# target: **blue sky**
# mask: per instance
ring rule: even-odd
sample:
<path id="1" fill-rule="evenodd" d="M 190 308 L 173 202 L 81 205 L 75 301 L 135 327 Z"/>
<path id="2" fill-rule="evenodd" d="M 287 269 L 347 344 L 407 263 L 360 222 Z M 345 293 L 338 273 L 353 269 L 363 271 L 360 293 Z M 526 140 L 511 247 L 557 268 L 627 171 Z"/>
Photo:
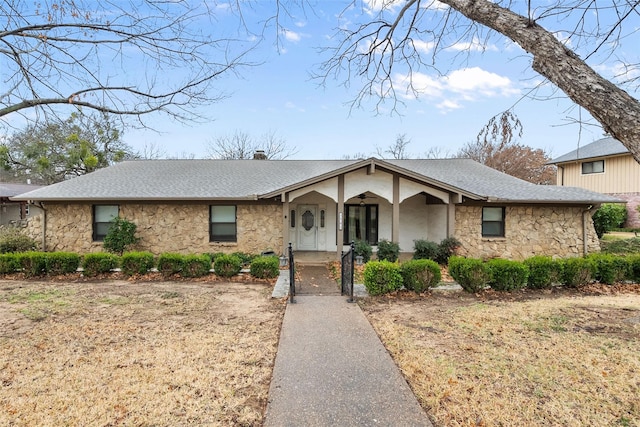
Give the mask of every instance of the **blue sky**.
<path id="1" fill-rule="evenodd" d="M 373 155 L 377 147 L 385 148 L 393 143 L 398 135 L 405 135 L 411 142 L 407 149 L 413 157 L 425 157 L 428 150 L 437 150 L 443 154 L 453 154 L 463 145 L 474 140 L 482 127 L 492 116 L 512 106 L 525 127 L 520 143 L 546 150 L 556 157 L 602 137 L 602 129 L 593 126 L 581 127 L 573 121 L 590 117 L 562 96 L 542 101 L 521 98 L 542 80 L 529 66 L 531 60 L 519 47 L 496 37 L 483 53 L 473 52 L 468 60 L 456 62 L 452 59 L 459 52 L 454 45 L 450 51 L 451 57 L 441 56 L 440 69 L 448 71 L 444 77 L 428 73 L 413 75 L 424 89 L 418 99 L 403 99 L 405 106 L 400 108 L 400 115 L 383 112 L 375 115 L 373 101 L 358 109 L 351 109 L 349 104 L 359 88 L 359 81 L 352 81 L 350 89 L 342 86 L 343 80 L 329 80 L 324 88 L 309 76 L 327 56 L 318 51 L 319 47 L 333 44 L 328 38 L 337 26 L 346 24 L 336 17 L 344 2 L 318 2 L 315 14 L 294 16 L 284 21 L 286 31 L 281 33 L 279 50 L 275 47 L 273 38 L 268 37 L 252 55 L 251 59 L 263 64 L 220 81 L 220 87 L 230 96 L 203 111 L 212 121 L 200 124 L 182 125 L 164 117 L 152 119 L 150 124 L 160 132 L 128 130 L 124 140 L 138 150 L 152 143 L 170 155 L 191 154 L 200 157 L 206 156 L 206 147 L 216 138 L 240 131 L 255 137 L 272 131 L 299 152 L 290 158 L 305 159 L 334 159 L 357 153 Z M 235 23 L 235 19 L 221 8 L 217 13 L 220 26 Z M 263 3 L 258 2 L 255 9 L 245 16 L 250 20 L 257 16 L 264 18 Z M 633 40 L 622 48 L 631 49 L 630 55 L 637 60 L 640 47 Z M 606 64 L 597 64 L 605 76 L 610 72 Z M 552 92 L 548 86 L 538 93 L 539 98 Z M 360 10 L 354 11 L 352 17 L 363 16 Z"/>

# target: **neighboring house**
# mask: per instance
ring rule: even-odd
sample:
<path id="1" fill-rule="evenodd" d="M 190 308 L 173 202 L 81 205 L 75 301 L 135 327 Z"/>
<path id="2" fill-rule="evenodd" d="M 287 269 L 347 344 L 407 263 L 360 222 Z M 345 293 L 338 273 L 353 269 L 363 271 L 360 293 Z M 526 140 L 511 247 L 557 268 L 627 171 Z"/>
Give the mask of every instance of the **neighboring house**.
<path id="1" fill-rule="evenodd" d="M 626 226 L 631 227 L 640 227 L 640 217 L 637 208 L 640 203 L 640 164 L 636 162 L 627 148 L 620 142 L 613 138 L 603 138 L 561 156 L 548 163 L 558 166 L 556 185 L 580 187 L 593 191 L 610 195 L 627 201 L 628 220 Z"/>
<path id="2" fill-rule="evenodd" d="M 38 207 L 31 206 L 25 201 L 14 201 L 10 199 L 11 197 L 43 187 L 38 185 L 6 183 L 0 183 L 0 225 L 18 225 L 23 221 L 27 220 L 29 217 L 39 215 L 41 212 Z"/>
<path id="3" fill-rule="evenodd" d="M 363 239 L 374 245 L 382 239 L 398 242 L 402 252 L 412 252 L 415 238 L 438 242 L 447 237 L 457 237 L 462 243 L 462 255 L 521 259 L 534 255 L 577 256 L 600 249 L 590 215 L 600 203 L 619 201 L 612 197 L 578 188 L 535 185 L 507 175 L 468 159 L 416 160 L 370 160 L 151 160 L 128 161 L 18 196 L 15 200 L 31 200 L 44 208 L 44 215 L 30 221 L 29 229 L 34 238 L 44 230 L 45 250 L 83 253 L 102 250 L 102 241 L 113 217 L 117 215 L 136 223 L 141 249 L 158 254 L 164 252 L 196 253 L 285 251 L 290 241 L 296 251 L 313 252 L 336 259 L 352 240 Z"/>

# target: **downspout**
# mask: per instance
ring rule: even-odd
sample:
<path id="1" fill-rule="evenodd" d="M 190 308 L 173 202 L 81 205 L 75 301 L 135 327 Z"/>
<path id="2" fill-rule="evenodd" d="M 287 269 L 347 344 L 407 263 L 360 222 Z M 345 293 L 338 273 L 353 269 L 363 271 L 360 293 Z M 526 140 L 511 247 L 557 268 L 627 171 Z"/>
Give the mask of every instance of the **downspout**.
<path id="1" fill-rule="evenodd" d="M 590 212 L 593 207 L 591 204 L 587 209 L 583 210 L 583 215 L 582 213 L 583 221 L 583 256 L 587 256 L 588 254 L 588 241 L 587 243 L 588 236 L 587 229 L 588 225 L 587 218 L 591 219 L 591 217 Z"/>
<path id="2" fill-rule="evenodd" d="M 33 203 L 34 206 L 38 206 L 42 210 L 43 214 L 42 227 L 42 241 L 41 243 L 43 252 L 46 252 L 46 231 L 47 215 L 47 211 L 43 203 L 41 202 L 37 202 L 39 203 Z"/>

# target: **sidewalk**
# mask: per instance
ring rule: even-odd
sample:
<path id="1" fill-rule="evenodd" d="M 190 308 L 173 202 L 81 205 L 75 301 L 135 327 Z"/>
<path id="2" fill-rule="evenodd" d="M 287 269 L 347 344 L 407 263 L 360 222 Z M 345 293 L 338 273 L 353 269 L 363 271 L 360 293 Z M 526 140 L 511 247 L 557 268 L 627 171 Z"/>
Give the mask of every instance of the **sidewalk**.
<path id="1" fill-rule="evenodd" d="M 296 295 L 296 304 L 289 304 L 286 308 L 269 396 L 264 426 L 432 426 L 401 374 L 357 304 L 347 304 L 345 296 Z"/>

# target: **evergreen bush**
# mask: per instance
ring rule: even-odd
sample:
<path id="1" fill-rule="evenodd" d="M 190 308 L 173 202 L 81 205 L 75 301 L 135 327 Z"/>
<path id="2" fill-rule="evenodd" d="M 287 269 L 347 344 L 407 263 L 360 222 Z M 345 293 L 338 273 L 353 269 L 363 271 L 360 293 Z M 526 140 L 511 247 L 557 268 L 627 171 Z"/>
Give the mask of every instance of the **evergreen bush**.
<path id="1" fill-rule="evenodd" d="M 363 272 L 364 284 L 369 294 L 373 296 L 380 295 L 395 291 L 402 287 L 402 277 L 400 273 L 400 268 L 398 264 L 387 261 L 373 261 L 366 264 Z"/>
<path id="2" fill-rule="evenodd" d="M 516 261 L 501 259 L 492 259 L 487 262 L 487 265 L 491 273 L 491 277 L 490 286 L 494 289 L 500 291 L 510 291 L 522 289 L 526 286 L 529 273 L 529 268 L 523 263 Z"/>
<path id="3" fill-rule="evenodd" d="M 441 280 L 441 272 L 440 267 L 435 261 L 427 259 L 420 259 L 418 260 L 412 260 L 405 262 L 400 265 L 400 271 L 404 286 L 408 290 L 420 293 L 432 287 L 435 287 Z"/>
<path id="4" fill-rule="evenodd" d="M 477 292 L 483 290 L 487 284 L 491 281 L 491 273 L 487 265 L 482 260 L 473 258 L 466 258 L 458 256 L 453 256 L 449 258 L 448 267 L 449 273 L 464 290 L 468 292 Z"/>
<path id="5" fill-rule="evenodd" d="M 586 258 L 570 258 L 562 260 L 562 274 L 561 276 L 563 284 L 569 287 L 576 287 L 590 283 L 593 279 L 595 274 L 595 266 L 593 260 Z"/>
<path id="6" fill-rule="evenodd" d="M 396 262 L 399 258 L 400 248 L 398 243 L 392 242 L 385 239 L 381 239 L 378 243 L 377 258 L 379 260 L 384 260 L 392 262 Z"/>
<path id="7" fill-rule="evenodd" d="M 122 255 L 125 250 L 138 243 L 140 239 L 135 236 L 137 225 L 123 218 L 115 217 L 113 222 L 103 240 L 103 247 L 106 251 L 120 255 Z"/>
<path id="8" fill-rule="evenodd" d="M 157 269 L 163 276 L 167 277 L 181 272 L 184 268 L 185 260 L 183 254 L 173 253 L 162 253 L 158 258 L 157 265 Z"/>
<path id="9" fill-rule="evenodd" d="M 137 274 L 147 274 L 154 266 L 154 255 L 149 252 L 141 252 L 133 251 L 131 252 L 127 252 L 122 255 L 120 259 L 120 266 L 121 270 L 125 275 L 130 276 Z"/>
<path id="10" fill-rule="evenodd" d="M 87 253 L 83 258 L 82 263 L 83 273 L 85 276 L 92 277 L 104 273 L 109 273 L 112 269 L 118 268 L 119 262 L 119 257 L 115 254 L 103 252 Z"/>
<path id="11" fill-rule="evenodd" d="M 627 218 L 627 213 L 626 206 L 622 204 L 606 203 L 601 206 L 592 216 L 595 230 L 598 238 L 602 238 L 604 234 L 616 228 L 621 228 L 624 224 Z"/>
<path id="12" fill-rule="evenodd" d="M 590 254 L 587 258 L 593 262 L 594 266 L 594 279 L 602 283 L 610 285 L 624 280 L 630 276 L 630 269 L 631 267 L 629 261 L 624 257 L 608 254 L 598 253 L 596 254 Z"/>
<path id="13" fill-rule="evenodd" d="M 68 252 L 53 252 L 51 253 L 46 253 L 46 257 L 45 261 L 47 274 L 52 275 L 75 273 L 80 265 L 81 260 L 79 254 Z"/>
<path id="14" fill-rule="evenodd" d="M 547 256 L 534 256 L 522 261 L 529 267 L 529 274 L 527 282 L 527 287 L 534 289 L 543 289 L 550 288 L 555 283 L 559 282 L 561 278 L 562 268 L 562 263 Z"/>
<path id="15" fill-rule="evenodd" d="M 435 261 L 439 258 L 440 248 L 438 244 L 434 242 L 422 239 L 414 240 L 414 252 L 413 259 L 429 259 Z"/>
<path id="16" fill-rule="evenodd" d="M 231 255 L 235 256 L 239 258 L 243 266 L 249 266 L 254 259 L 260 255 L 246 253 L 242 252 L 233 252 Z"/>
<path id="17" fill-rule="evenodd" d="M 184 262 L 182 272 L 182 277 L 201 277 L 205 276 L 209 274 L 211 269 L 211 259 L 206 255 L 197 255 L 193 254 L 191 255 L 187 255 L 183 257 Z"/>
<path id="18" fill-rule="evenodd" d="M 37 246 L 36 241 L 25 234 L 21 229 L 14 227 L 8 227 L 0 229 L 0 253 L 12 253 L 34 251 Z"/>
<path id="19" fill-rule="evenodd" d="M 0 255 L 0 274 L 9 274 L 17 272 L 20 268 L 17 254 L 13 253 L 5 253 Z"/>
<path id="20" fill-rule="evenodd" d="M 242 263 L 240 258 L 234 255 L 225 255 L 218 256 L 214 262 L 214 270 L 215 274 L 219 276 L 228 278 L 238 274 L 241 270 L 242 266 Z"/>
<path id="21" fill-rule="evenodd" d="M 445 265 L 448 263 L 448 259 L 456 253 L 457 249 L 461 247 L 461 242 L 457 239 L 453 237 L 449 237 L 442 240 L 438 246 L 438 249 L 435 261 L 441 265 Z"/>
<path id="22" fill-rule="evenodd" d="M 640 283 L 640 254 L 629 256 L 628 261 L 630 266 L 629 273 L 629 280 L 631 280 L 635 283 Z"/>
<path id="23" fill-rule="evenodd" d="M 373 251 L 371 245 L 366 241 L 360 240 L 355 241 L 354 250 L 356 256 L 363 256 L 363 262 L 366 263 L 370 261 Z"/>
<path id="24" fill-rule="evenodd" d="M 254 277 L 262 279 L 269 279 L 273 278 L 278 277 L 279 273 L 279 258 L 276 256 L 262 256 L 254 259 L 251 264 L 250 269 L 250 274 Z"/>
<path id="25" fill-rule="evenodd" d="M 44 275 L 46 272 L 46 253 L 42 252 L 28 251 L 30 252 L 22 252 L 17 255 L 17 259 L 19 266 L 22 270 L 26 277 L 35 277 Z"/>

